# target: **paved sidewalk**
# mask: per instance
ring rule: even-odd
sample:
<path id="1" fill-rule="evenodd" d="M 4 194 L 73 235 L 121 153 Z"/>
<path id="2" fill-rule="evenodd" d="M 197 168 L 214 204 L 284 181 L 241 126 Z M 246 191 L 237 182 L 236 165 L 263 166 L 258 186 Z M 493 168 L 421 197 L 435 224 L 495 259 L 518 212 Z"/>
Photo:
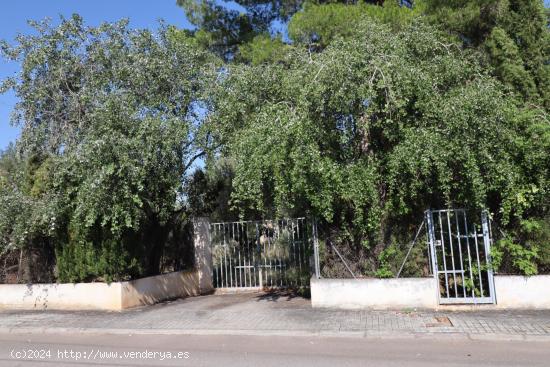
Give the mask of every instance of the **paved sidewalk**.
<path id="1" fill-rule="evenodd" d="M 14 311 L 0 310 L 0 332 L 30 332 L 34 333 L 55 332 L 123 333 L 144 334 L 152 333 L 165 334 L 230 334 L 253 335 L 287 335 L 298 336 L 307 335 L 408 338 L 431 337 L 454 337 L 475 339 L 522 340 L 541 340 L 550 341 L 550 311 L 516 311 L 512 312 L 498 311 L 439 312 L 409 310 L 401 311 L 352 311 L 312 309 L 309 300 L 284 294 L 266 294 L 254 293 L 204 296 L 184 299 L 148 307 L 119 312 L 84 311 L 80 312 L 50 311 Z"/>

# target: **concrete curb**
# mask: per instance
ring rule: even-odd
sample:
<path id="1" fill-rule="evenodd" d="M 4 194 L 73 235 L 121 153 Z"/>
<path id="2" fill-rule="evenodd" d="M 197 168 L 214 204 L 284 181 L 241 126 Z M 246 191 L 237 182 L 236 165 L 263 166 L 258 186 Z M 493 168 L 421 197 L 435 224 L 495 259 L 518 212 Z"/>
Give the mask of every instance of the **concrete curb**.
<path id="1" fill-rule="evenodd" d="M 517 341 L 540 342 L 550 342 L 550 335 L 520 334 L 508 334 L 488 333 L 480 334 L 461 332 L 427 332 L 405 331 L 343 331 L 321 330 L 256 330 L 236 329 L 232 330 L 216 329 L 127 329 L 105 328 L 74 328 L 52 327 L 21 328 L 15 327 L 13 328 L 0 328 L 0 334 L 91 334 L 130 335 L 221 335 L 260 336 L 297 337 L 324 337 L 347 338 L 382 339 L 392 340 L 399 339 L 473 340 L 486 341 Z"/>

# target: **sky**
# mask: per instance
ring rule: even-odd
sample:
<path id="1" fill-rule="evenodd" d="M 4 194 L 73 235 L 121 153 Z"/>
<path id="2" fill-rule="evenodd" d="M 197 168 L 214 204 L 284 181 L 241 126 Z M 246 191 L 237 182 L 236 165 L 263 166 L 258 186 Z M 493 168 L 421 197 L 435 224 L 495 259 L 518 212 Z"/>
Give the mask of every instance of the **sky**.
<path id="1" fill-rule="evenodd" d="M 41 20 L 47 17 L 51 18 L 56 23 L 61 15 L 68 17 L 74 13 L 80 14 L 88 25 L 95 26 L 105 21 L 114 21 L 124 18 L 129 18 L 131 28 L 157 28 L 159 19 L 163 19 L 168 24 L 172 24 L 182 28 L 190 28 L 191 24 L 187 20 L 183 10 L 176 5 L 176 0 L 49 0 L 33 0 L 15 1 L 11 0 L 3 2 L 0 11 L 0 38 L 5 40 L 12 44 L 15 37 L 18 33 L 27 34 L 33 30 L 27 24 L 27 20 Z M 17 100 L 12 92 L 0 96 L 0 150 L 4 149 L 18 137 L 19 129 L 10 125 L 10 115 Z M 8 63 L 0 57 L 0 79 L 13 75 L 18 69 L 18 63 Z"/>

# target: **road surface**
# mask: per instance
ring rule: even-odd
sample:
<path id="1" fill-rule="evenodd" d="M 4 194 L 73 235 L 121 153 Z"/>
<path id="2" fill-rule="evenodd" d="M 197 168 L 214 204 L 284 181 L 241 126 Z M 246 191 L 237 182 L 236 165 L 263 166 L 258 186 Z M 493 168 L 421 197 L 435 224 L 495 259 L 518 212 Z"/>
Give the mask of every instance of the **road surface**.
<path id="1" fill-rule="evenodd" d="M 536 341 L 474 341 L 461 338 L 373 339 L 363 338 L 283 337 L 279 336 L 163 335 L 25 334 L 0 334 L 0 366 L 63 366 L 196 366 L 237 367 L 304 366 L 328 367 L 341 366 L 369 366 L 384 367 L 405 366 L 409 367 L 450 366 L 550 366 L 550 342 Z"/>

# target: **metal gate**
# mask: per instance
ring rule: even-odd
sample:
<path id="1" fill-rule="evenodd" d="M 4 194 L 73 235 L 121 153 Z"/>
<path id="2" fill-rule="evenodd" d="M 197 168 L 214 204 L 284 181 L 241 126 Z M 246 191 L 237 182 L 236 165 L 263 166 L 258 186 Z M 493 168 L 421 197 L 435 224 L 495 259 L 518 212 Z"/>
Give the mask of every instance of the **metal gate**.
<path id="1" fill-rule="evenodd" d="M 468 222 L 467 211 L 463 209 L 447 209 L 443 210 L 429 210 L 425 212 L 428 231 L 428 241 L 430 252 L 430 261 L 434 276 L 438 279 L 439 289 L 439 304 L 490 304 L 495 303 L 495 293 L 490 253 L 491 239 L 491 232 L 487 212 L 483 211 L 481 215 L 481 226 Z"/>
<path id="2" fill-rule="evenodd" d="M 290 219 L 255 221 L 223 222 L 211 224 L 211 236 L 213 267 L 213 282 L 215 288 L 259 288 L 304 286 L 309 284 L 311 247 L 313 231 L 313 223 L 309 223 L 305 218 Z"/>

